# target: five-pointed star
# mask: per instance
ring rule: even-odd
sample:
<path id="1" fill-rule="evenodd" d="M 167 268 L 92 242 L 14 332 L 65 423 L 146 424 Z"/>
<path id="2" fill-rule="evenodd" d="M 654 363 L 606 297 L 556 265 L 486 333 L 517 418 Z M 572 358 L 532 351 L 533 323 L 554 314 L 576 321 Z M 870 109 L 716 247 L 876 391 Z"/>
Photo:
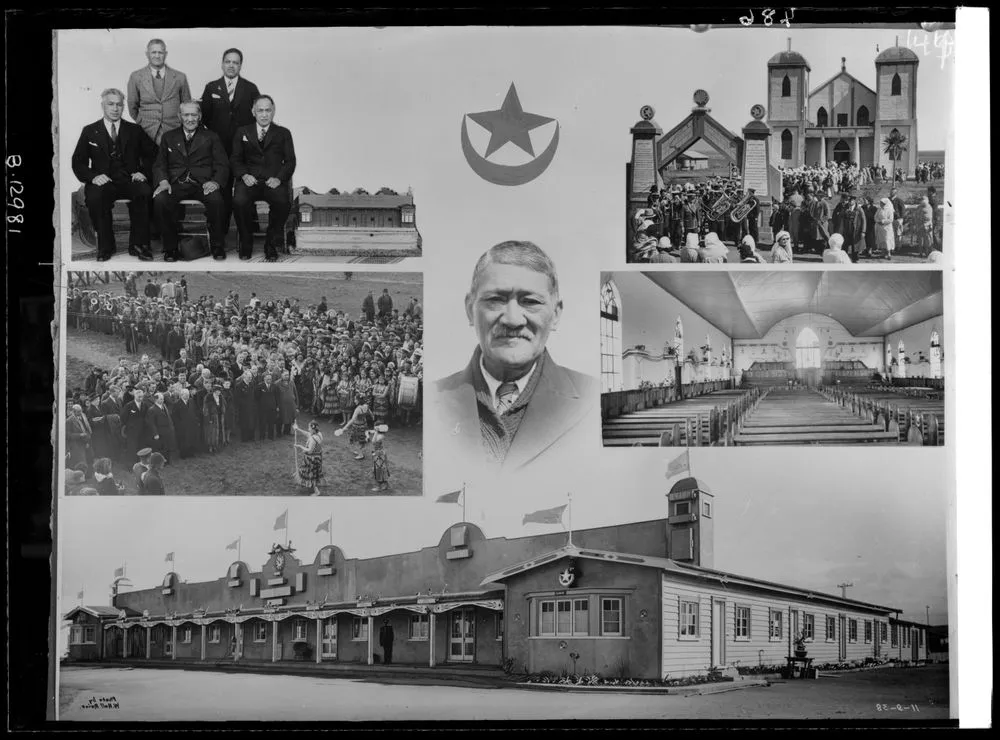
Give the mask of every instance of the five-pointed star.
<path id="1" fill-rule="evenodd" d="M 486 159 L 505 144 L 511 142 L 533 157 L 534 153 L 529 133 L 533 129 L 553 121 L 554 119 L 523 111 L 513 82 L 500 109 L 492 111 L 467 114 L 471 119 L 491 133 L 491 137 L 485 155 Z"/>

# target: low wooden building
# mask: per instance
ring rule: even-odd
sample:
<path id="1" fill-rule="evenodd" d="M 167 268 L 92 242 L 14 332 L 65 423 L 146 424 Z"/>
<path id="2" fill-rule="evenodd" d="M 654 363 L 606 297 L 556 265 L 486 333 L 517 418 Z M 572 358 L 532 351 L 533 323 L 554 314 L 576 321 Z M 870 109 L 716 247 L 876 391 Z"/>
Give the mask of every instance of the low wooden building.
<path id="1" fill-rule="evenodd" d="M 327 255 L 357 257 L 359 262 L 420 257 L 422 248 L 422 240 L 416 224 L 414 199 L 411 191 L 402 195 L 386 193 L 374 194 L 323 194 L 306 192 L 299 195 L 296 204 L 296 247 L 301 254 Z"/>
<path id="2" fill-rule="evenodd" d="M 461 522 L 447 528 L 437 544 L 418 551 L 367 559 L 351 559 L 336 545 L 322 547 L 310 561 L 300 560 L 292 546 L 274 545 L 260 571 L 239 560 L 217 579 L 187 584 L 171 571 L 158 587 L 117 594 L 113 607 L 78 607 L 65 616 L 83 628 L 83 639 L 70 648 L 70 660 L 157 660 L 269 662 L 299 661 L 373 664 L 382 661 L 389 626 L 393 634 L 392 662 L 411 665 L 475 664 L 538 672 L 546 670 L 661 679 L 706 673 L 712 667 L 783 665 L 799 632 L 815 665 L 884 658 L 910 662 L 927 660 L 926 627 L 900 619 L 898 609 L 713 569 L 715 501 L 705 483 L 688 477 L 671 486 L 666 519 L 517 538 L 487 538 L 475 524 Z"/>

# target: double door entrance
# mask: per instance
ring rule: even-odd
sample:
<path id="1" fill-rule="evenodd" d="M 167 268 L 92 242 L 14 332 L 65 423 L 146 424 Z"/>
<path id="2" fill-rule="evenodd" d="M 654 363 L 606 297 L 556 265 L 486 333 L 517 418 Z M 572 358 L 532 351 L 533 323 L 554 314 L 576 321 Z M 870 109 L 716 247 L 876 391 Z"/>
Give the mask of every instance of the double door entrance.
<path id="1" fill-rule="evenodd" d="M 337 659 L 337 618 L 334 616 L 323 620 L 322 624 L 321 657 L 327 659 Z"/>
<path id="2" fill-rule="evenodd" d="M 475 641 L 476 643 L 474 608 L 457 608 L 450 612 L 449 649 L 448 660 L 454 662 L 473 662 L 475 658 Z"/>

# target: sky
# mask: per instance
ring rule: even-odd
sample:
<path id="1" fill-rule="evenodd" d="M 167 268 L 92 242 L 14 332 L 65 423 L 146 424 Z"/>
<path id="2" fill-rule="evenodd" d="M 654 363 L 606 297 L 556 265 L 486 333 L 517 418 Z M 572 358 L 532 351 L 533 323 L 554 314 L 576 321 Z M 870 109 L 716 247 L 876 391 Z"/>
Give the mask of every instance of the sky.
<path id="1" fill-rule="evenodd" d="M 155 35 L 167 41 L 169 65 L 186 73 L 194 96 L 219 75 L 220 54 L 230 45 L 244 49 L 244 75 L 276 99 L 276 122 L 291 129 L 300 161 L 293 182 L 318 190 L 389 187 L 414 190 L 417 224 L 424 238 L 427 378 L 452 373 L 467 362 L 475 341 L 461 305 L 476 258 L 490 246 L 504 239 L 528 239 L 542 246 L 556 262 L 566 311 L 548 345 L 558 363 L 596 375 L 597 297 L 599 272 L 620 266 L 625 165 L 630 157 L 630 129 L 644 104 L 654 105 L 657 122 L 667 131 L 689 113 L 695 88 L 708 90 L 713 117 L 735 133 L 746 123 L 753 103 L 766 104 L 766 61 L 792 38 L 792 47 L 808 58 L 814 88 L 839 71 L 842 55 L 851 74 L 873 87 L 875 49 L 906 42 L 906 31 L 774 28 L 714 29 L 705 34 L 666 28 L 508 29 L 139 29 L 60 32 L 57 43 L 58 160 L 63 244 L 69 246 L 69 192 L 79 187 L 68 164 L 81 127 L 100 118 L 99 93 L 104 87 L 124 88 L 130 72 L 145 65 L 144 44 Z M 837 594 L 837 583 L 851 581 L 851 597 L 896 606 L 919 622 L 930 604 L 932 622 L 946 621 L 946 532 L 952 516 L 950 464 L 944 450 L 876 449 L 694 450 L 693 469 L 716 494 L 716 568 Z M 369 557 L 432 545 L 461 514 L 458 506 L 431 503 L 440 490 L 428 489 L 428 499 L 62 499 L 58 590 L 64 612 L 83 588 L 86 603 L 106 604 L 113 570 L 125 561 L 135 587 L 155 587 L 168 568 L 163 555 L 173 550 L 182 579 L 217 579 L 234 558 L 226 544 L 242 536 L 242 558 L 257 569 L 280 534 L 271 528 L 275 518 L 290 508 L 291 540 L 308 559 L 329 539 L 314 526 L 333 515 L 333 539 L 349 557 Z M 513 492 L 505 511 L 487 512 L 486 536 L 531 534 L 520 526 L 521 515 L 574 491 L 573 518 L 575 528 L 657 518 L 665 512 L 667 458 L 658 450 L 597 450 L 547 491 Z M 561 138 L 552 165 L 537 179 L 516 189 L 490 185 L 474 175 L 461 155 L 460 132 L 464 114 L 498 108 L 514 82 L 524 110 L 557 119 Z M 942 64 L 934 48 L 919 53 L 919 149 L 943 149 L 951 145 L 953 57 Z M 508 143 L 490 161 L 518 165 L 528 157 Z M 556 123 L 532 131 L 535 153 L 546 148 Z M 489 135 L 470 121 L 470 139 L 484 153 Z"/>

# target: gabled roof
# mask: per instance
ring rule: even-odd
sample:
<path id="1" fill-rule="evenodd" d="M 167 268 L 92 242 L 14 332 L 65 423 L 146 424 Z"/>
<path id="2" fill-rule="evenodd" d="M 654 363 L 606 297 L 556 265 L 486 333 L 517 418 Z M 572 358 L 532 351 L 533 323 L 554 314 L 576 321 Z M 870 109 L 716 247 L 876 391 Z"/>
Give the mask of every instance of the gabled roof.
<path id="1" fill-rule="evenodd" d="M 117 618 L 121 610 L 108 606 L 89 606 L 79 605 L 68 612 L 62 619 L 70 619 L 77 613 L 81 611 L 98 618 L 107 617 Z M 125 607 L 126 615 L 132 616 L 138 614 L 135 610 Z"/>
<path id="2" fill-rule="evenodd" d="M 810 98 L 817 94 L 840 76 L 845 76 L 862 87 L 873 95 L 876 95 L 875 91 L 852 75 L 845 70 L 842 69 L 820 85 L 813 88 L 813 91 L 808 94 Z"/>
<path id="3" fill-rule="evenodd" d="M 413 206 L 413 196 L 408 194 L 398 195 L 363 195 L 341 194 L 337 195 L 313 193 L 299 195 L 299 204 L 322 208 L 397 208 L 408 205 Z"/>
<path id="4" fill-rule="evenodd" d="M 728 584 L 758 589 L 781 595 L 879 611 L 886 613 L 901 611 L 897 609 L 809 590 L 682 563 L 666 558 L 607 551 L 569 545 L 514 565 L 484 577 L 481 585 L 499 582 L 549 563 L 565 558 L 578 558 L 655 568 L 677 575 L 693 576 Z"/>

